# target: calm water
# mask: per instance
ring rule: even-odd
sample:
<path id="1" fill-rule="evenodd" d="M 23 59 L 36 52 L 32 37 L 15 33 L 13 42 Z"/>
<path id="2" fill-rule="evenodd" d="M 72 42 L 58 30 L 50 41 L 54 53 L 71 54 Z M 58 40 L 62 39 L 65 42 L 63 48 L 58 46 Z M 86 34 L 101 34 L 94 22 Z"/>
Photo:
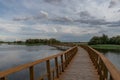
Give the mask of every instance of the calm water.
<path id="1" fill-rule="evenodd" d="M 62 52 L 62 51 L 56 49 L 56 48 L 44 45 L 38 46 L 34 46 L 18 45 L 13 45 L 1 44 L 0 47 L 0 71 L 1 71 L 14 67 L 30 62 L 40 59 L 47 57 L 51 55 L 52 55 Z M 20 71 L 16 73 L 12 74 L 6 77 L 10 80 L 29 80 L 29 70 L 27 69 Z M 44 62 L 40 64 L 39 64 L 35 66 L 34 65 L 35 73 L 35 78 L 38 79 L 38 77 L 46 73 L 46 68 L 45 64 L 47 63 Z M 55 66 L 53 64 L 53 62 L 51 59 L 52 63 L 51 66 Z"/>
<path id="2" fill-rule="evenodd" d="M 108 50 L 96 49 L 105 55 L 116 67 L 120 72 L 120 50 Z"/>

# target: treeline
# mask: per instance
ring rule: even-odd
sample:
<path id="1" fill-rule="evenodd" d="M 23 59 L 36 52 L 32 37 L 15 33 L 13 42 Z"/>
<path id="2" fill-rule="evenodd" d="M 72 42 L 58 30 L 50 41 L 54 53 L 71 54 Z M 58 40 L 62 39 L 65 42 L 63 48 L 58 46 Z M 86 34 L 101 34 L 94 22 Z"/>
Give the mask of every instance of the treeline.
<path id="1" fill-rule="evenodd" d="M 21 44 L 25 43 L 26 44 L 55 44 L 60 43 L 60 41 L 53 38 L 49 39 L 27 39 L 27 40 L 23 42 L 24 41 L 14 41 L 14 43 Z"/>
<path id="2" fill-rule="evenodd" d="M 62 43 L 58 40 L 53 38 L 49 39 L 27 39 L 24 41 L 19 40 L 19 41 L 8 42 L 4 41 L 0 41 L 0 44 L 4 43 L 11 44 L 57 44 Z"/>
<path id="3" fill-rule="evenodd" d="M 110 38 L 106 35 L 104 34 L 101 36 L 95 36 L 92 38 L 91 39 L 88 43 L 89 45 L 102 44 L 119 44 L 120 46 L 120 36 L 115 36 Z"/>
<path id="4" fill-rule="evenodd" d="M 25 42 L 25 43 L 30 44 L 42 43 L 43 44 L 53 44 L 60 43 L 60 41 L 53 38 L 49 39 L 27 39 Z"/>

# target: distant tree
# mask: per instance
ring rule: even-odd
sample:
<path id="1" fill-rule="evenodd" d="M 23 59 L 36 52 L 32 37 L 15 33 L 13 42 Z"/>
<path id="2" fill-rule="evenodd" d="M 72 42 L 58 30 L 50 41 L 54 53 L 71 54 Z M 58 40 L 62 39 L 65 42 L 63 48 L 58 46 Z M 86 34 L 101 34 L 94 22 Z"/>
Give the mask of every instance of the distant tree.
<path id="1" fill-rule="evenodd" d="M 101 42 L 100 44 L 107 44 L 109 41 L 109 39 L 107 35 L 103 34 L 101 38 L 100 36 Z"/>
<path id="2" fill-rule="evenodd" d="M 100 44 L 101 42 L 101 41 L 100 37 L 94 36 L 89 42 L 88 44 L 92 45 L 95 44 Z"/>
<path id="3" fill-rule="evenodd" d="M 120 44 L 120 36 L 113 37 L 109 38 L 108 37 L 107 35 L 103 34 L 103 35 L 99 37 L 100 36 L 96 36 L 92 37 L 88 43 L 88 44 L 92 45 L 99 44 Z"/>
<path id="4" fill-rule="evenodd" d="M 44 44 L 52 44 L 59 43 L 61 42 L 53 38 L 50 39 L 27 39 L 25 42 L 25 43 L 30 44 L 35 44 L 39 43 Z"/>
<path id="5" fill-rule="evenodd" d="M 120 36 L 118 36 L 110 38 L 109 43 L 114 44 L 120 44 Z"/>

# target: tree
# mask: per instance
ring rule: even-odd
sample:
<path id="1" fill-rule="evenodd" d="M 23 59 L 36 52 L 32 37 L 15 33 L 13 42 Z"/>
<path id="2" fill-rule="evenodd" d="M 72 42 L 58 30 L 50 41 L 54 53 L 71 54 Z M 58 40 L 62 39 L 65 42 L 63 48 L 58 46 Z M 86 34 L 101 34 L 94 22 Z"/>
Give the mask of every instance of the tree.
<path id="1" fill-rule="evenodd" d="M 109 40 L 108 36 L 104 34 L 103 34 L 101 38 L 101 43 L 99 44 L 107 44 Z"/>
<path id="2" fill-rule="evenodd" d="M 101 42 L 101 41 L 100 37 L 94 36 L 89 42 L 88 44 L 92 45 L 95 44 L 100 44 Z"/>
<path id="3" fill-rule="evenodd" d="M 91 38 L 88 44 L 92 45 L 97 44 L 120 44 L 120 36 L 113 37 L 109 38 L 108 37 L 107 35 L 103 34 L 103 35 L 99 37 L 97 36 L 93 36 L 95 37 Z"/>

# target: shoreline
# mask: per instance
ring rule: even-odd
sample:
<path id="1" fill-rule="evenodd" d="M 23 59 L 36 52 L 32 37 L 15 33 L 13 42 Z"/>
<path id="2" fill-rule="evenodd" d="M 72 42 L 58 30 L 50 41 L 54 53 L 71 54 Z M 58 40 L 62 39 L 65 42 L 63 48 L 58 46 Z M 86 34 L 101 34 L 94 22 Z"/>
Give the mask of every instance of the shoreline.
<path id="1" fill-rule="evenodd" d="M 99 44 L 95 45 L 88 45 L 92 47 L 92 48 L 99 49 L 107 49 L 110 50 L 108 49 L 115 50 L 120 50 L 120 45 L 107 44 Z"/>

